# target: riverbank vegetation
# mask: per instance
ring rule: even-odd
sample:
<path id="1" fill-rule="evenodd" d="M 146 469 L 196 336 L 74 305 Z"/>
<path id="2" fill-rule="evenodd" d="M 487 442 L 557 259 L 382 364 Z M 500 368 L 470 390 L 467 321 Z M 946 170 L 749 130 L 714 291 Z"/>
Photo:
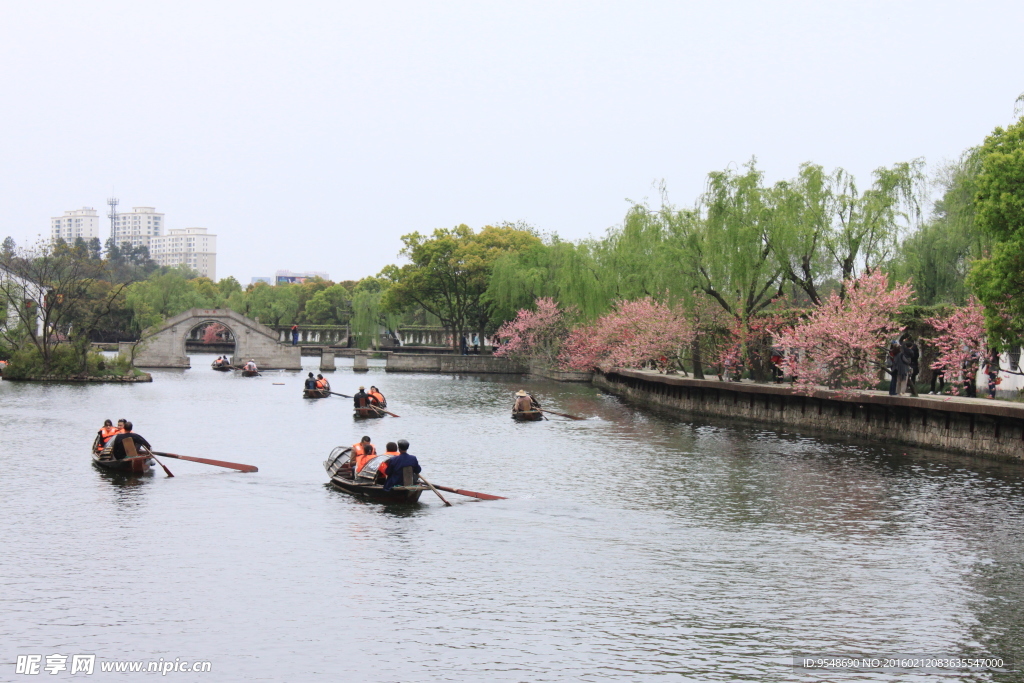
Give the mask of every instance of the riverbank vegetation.
<path id="1" fill-rule="evenodd" d="M 704 190 L 691 204 L 673 205 L 664 187 L 658 204 L 633 203 L 619 225 L 596 237 L 570 242 L 519 223 L 494 225 L 475 230 L 465 225 L 403 236 L 399 262 L 356 281 L 241 285 L 233 277 L 214 282 L 184 268 L 157 268 L 143 248 L 94 243 L 43 245 L 24 252 L 5 239 L 0 262 L 10 273 L 1 356 L 33 345 L 45 367 L 53 366 L 55 345 L 76 349 L 80 368 L 88 364 L 88 341 L 136 340 L 144 329 L 190 308 L 228 308 L 270 325 L 348 325 L 358 346 L 373 346 L 381 331 L 408 325 L 444 326 L 454 347 L 463 336 L 501 339 L 503 354 L 576 369 L 646 365 L 684 369 L 701 378 L 707 365 L 720 375 L 766 378 L 780 365 L 771 359 L 782 345 L 792 350 L 784 365 L 803 382 L 863 386 L 878 375 L 885 338 L 904 330 L 929 341 L 923 348 L 925 367 L 957 372 L 955 356 L 966 347 L 978 355 L 990 347 L 1018 349 L 1024 336 L 1024 119 L 1000 129 L 929 176 L 920 158 L 879 167 L 865 180 L 843 170 L 805 162 L 787 179 L 769 183 L 755 160 L 708 174 Z M 987 338 L 980 345 L 975 325 L 982 317 Z M 27 282 L 46 285 L 32 296 Z"/>

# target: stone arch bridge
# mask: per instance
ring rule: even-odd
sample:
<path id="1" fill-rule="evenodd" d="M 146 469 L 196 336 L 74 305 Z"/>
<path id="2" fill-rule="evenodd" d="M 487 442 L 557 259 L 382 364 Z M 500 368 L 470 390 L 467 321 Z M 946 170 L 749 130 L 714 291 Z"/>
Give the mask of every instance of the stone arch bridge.
<path id="1" fill-rule="evenodd" d="M 131 356 L 134 349 L 134 362 L 137 367 L 160 368 L 191 368 L 185 346 L 186 340 L 192 330 L 207 323 L 218 323 L 228 328 L 234 338 L 235 350 L 233 357 L 237 365 L 252 358 L 261 369 L 279 369 L 302 370 L 300 347 L 279 343 L 278 332 L 230 309 L 203 309 L 193 308 L 144 331 L 139 342 L 121 342 L 119 351 Z"/>

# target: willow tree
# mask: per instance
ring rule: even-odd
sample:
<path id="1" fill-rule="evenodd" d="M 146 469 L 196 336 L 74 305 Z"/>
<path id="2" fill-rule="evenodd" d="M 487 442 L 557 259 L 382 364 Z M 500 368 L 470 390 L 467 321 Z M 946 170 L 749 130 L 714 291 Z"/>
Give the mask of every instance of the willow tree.
<path id="1" fill-rule="evenodd" d="M 876 169 L 872 174 L 872 185 L 861 192 L 854 177 L 841 167 L 828 174 L 820 165 L 804 163 L 795 179 L 778 183 L 772 189 L 773 219 L 776 223 L 770 237 L 772 254 L 784 271 L 785 277 L 803 290 L 814 304 L 820 305 L 825 294 L 822 290 L 827 284 L 851 281 L 861 273 L 870 274 L 889 262 L 897 253 L 901 236 L 919 223 L 925 184 L 923 161 L 919 159 Z M 846 295 L 840 284 L 840 296 Z"/>
<path id="2" fill-rule="evenodd" d="M 542 243 L 532 231 L 512 226 L 486 226 L 478 234 L 464 224 L 448 229 L 436 229 L 430 237 L 414 232 L 401 237 L 405 247 L 399 253 L 410 260 L 410 264 L 387 266 L 380 274 L 392 284 L 381 299 L 385 310 L 396 314 L 417 306 L 437 317 L 452 334 L 453 344 L 457 346 L 460 336 L 475 330 L 482 340 L 491 324 L 492 300 L 485 296 L 494 265 L 503 255 L 523 251 Z"/>
<path id="3" fill-rule="evenodd" d="M 681 210 L 665 207 L 662 212 L 675 238 L 671 250 L 677 260 L 677 267 L 693 288 L 715 301 L 732 320 L 755 375 L 759 377 L 763 372 L 752 348 L 747 344 L 753 319 L 782 294 L 781 285 L 786 271 L 772 256 L 772 230 L 776 227 L 770 193 L 762 184 L 762 173 L 751 160 L 740 174 L 729 170 L 710 173 L 706 190 L 694 210 Z"/>

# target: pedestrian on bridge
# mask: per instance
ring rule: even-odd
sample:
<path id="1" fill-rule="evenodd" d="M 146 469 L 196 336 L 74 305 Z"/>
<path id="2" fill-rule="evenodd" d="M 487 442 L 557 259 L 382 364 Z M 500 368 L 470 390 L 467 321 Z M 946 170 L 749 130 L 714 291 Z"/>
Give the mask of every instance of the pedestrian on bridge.
<path id="1" fill-rule="evenodd" d="M 297 324 L 293 324 L 291 328 L 292 340 L 292 344 L 293 346 L 297 345 L 299 336 L 299 329 Z"/>

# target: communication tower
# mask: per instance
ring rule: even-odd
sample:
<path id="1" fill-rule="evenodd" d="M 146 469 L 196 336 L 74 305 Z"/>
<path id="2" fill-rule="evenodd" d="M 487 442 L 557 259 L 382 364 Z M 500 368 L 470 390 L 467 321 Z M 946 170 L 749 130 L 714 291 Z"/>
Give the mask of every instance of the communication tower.
<path id="1" fill-rule="evenodd" d="M 117 216 L 117 207 L 120 201 L 115 197 L 111 197 L 106 200 L 109 207 L 108 216 L 110 220 L 111 232 L 111 237 L 116 243 L 116 229 L 115 224 Z"/>

